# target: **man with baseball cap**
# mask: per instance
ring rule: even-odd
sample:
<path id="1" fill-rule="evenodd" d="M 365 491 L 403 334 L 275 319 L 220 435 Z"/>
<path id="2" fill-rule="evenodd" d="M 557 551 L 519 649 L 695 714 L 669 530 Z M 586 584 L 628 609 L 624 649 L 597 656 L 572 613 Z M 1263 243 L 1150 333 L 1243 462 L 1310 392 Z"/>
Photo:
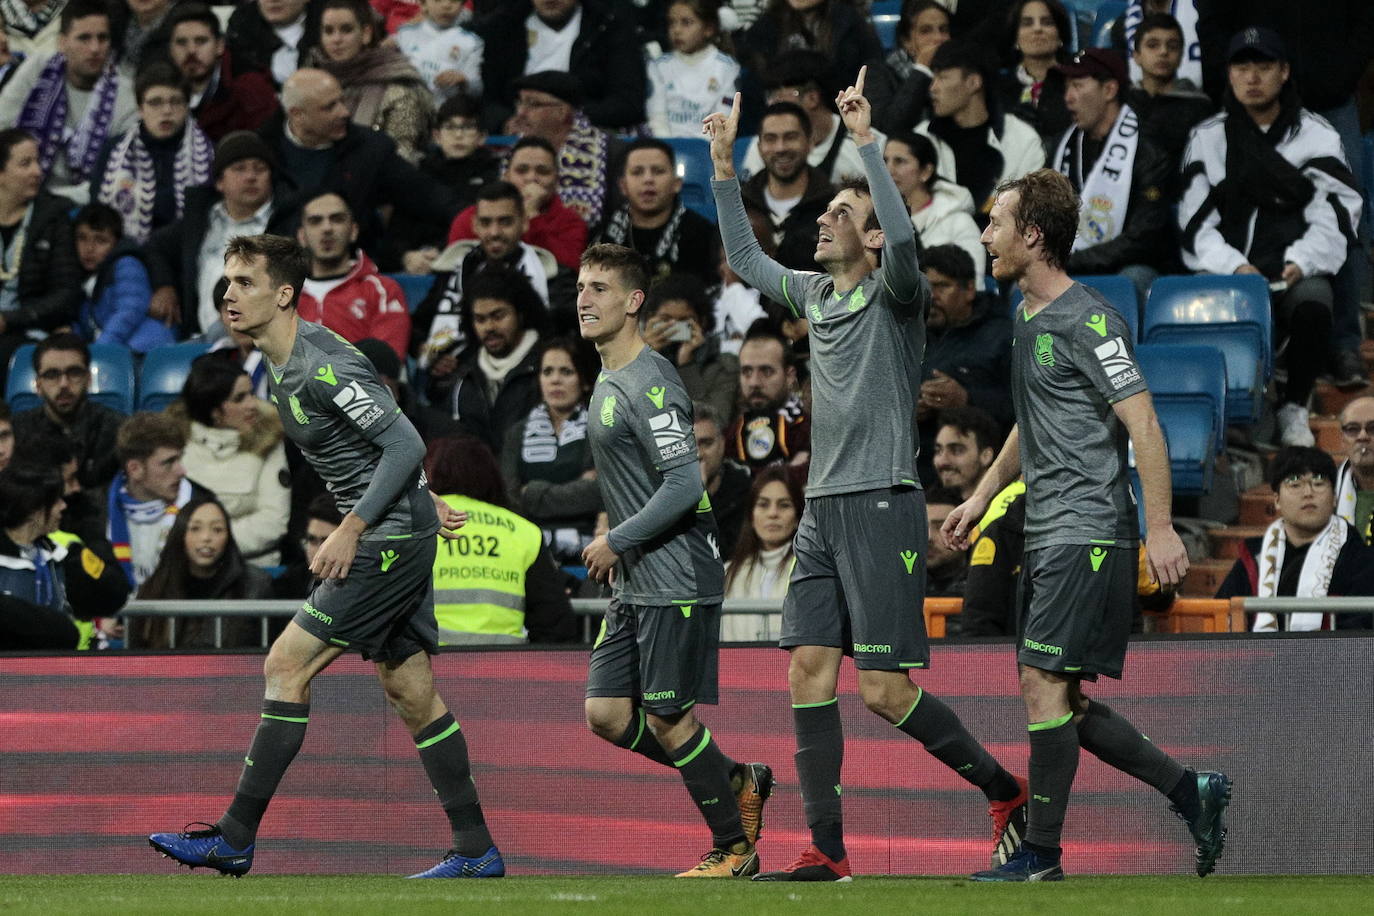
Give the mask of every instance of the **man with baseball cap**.
<path id="1" fill-rule="evenodd" d="M 1170 202 L 1165 193 L 1176 165 L 1161 147 L 1144 134 L 1139 116 L 1122 98 L 1129 84 L 1125 60 L 1117 50 L 1093 48 L 1080 51 L 1070 62 L 1056 66 L 1066 80 L 1065 102 L 1075 122 L 1059 140 L 1052 165 L 1068 178 L 1082 199 L 1079 228 L 1068 266 L 1072 274 L 1123 273 L 1135 283 L 1142 302 L 1154 278 L 1169 266 L 1172 244 Z"/>
<path id="2" fill-rule="evenodd" d="M 1276 346 L 1285 346 L 1287 380 L 1279 394 L 1278 432 L 1281 445 L 1313 446 L 1307 404 L 1317 374 L 1324 366 L 1332 326 L 1333 276 L 1342 268 L 1363 204 L 1336 130 L 1327 121 L 1302 107 L 1291 77 L 1287 51 L 1279 34 L 1265 27 L 1249 27 L 1234 34 L 1227 50 L 1228 86 L 1222 112 L 1200 123 L 1193 131 L 1183 161 L 1184 192 L 1178 214 L 1185 267 L 1204 274 L 1256 274 L 1268 280 L 1273 305 Z"/>

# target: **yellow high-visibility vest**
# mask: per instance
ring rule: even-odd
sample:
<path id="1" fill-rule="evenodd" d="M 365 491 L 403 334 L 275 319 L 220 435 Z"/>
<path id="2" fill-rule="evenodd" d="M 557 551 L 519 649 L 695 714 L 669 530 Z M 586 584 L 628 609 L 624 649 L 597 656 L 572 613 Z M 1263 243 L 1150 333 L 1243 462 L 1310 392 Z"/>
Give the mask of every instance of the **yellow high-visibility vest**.
<path id="1" fill-rule="evenodd" d="M 472 641 L 473 635 L 525 639 L 525 575 L 538 556 L 543 536 L 538 526 L 510 510 L 461 495 L 446 495 L 442 497 L 453 508 L 468 513 L 468 520 L 453 539 L 439 537 L 433 574 L 435 608 L 441 646 Z"/>

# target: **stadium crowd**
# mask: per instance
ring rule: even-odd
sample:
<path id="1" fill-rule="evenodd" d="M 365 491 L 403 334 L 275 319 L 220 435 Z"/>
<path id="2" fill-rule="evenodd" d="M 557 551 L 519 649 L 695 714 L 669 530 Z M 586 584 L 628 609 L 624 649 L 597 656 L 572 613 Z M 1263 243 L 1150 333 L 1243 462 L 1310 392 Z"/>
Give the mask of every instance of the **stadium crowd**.
<path id="1" fill-rule="evenodd" d="M 269 232 L 296 237 L 311 257 L 299 312 L 358 346 L 430 446 L 425 468 L 438 493 L 482 523 L 515 533 L 523 547 L 498 559 L 448 549 L 435 574 L 510 585 L 523 616 L 447 587 L 437 611 L 444 642 L 577 639 L 568 597 L 595 587 L 578 581 L 581 554 L 606 525 L 587 438 L 596 359 L 575 329 L 576 265 L 587 245 L 612 241 L 641 253 L 655 281 L 643 312 L 645 342 L 675 365 L 694 404 L 701 474 L 718 522 L 729 598 L 776 599 L 786 591 L 811 446 L 807 322 L 745 284 L 724 261 L 706 180 L 683 184 L 706 153 L 700 123 L 743 92 L 744 120 L 737 152 L 745 208 L 763 250 L 791 269 L 816 270 L 817 221 L 842 179 L 862 174 L 862 160 L 832 101 L 863 64 L 884 161 L 909 208 L 932 300 L 917 423 L 932 531 L 971 492 L 1012 428 L 1010 295 L 988 279 L 981 234 L 1000 183 L 1046 166 L 1066 174 L 1084 202 L 1070 273 L 1129 277 L 1142 308 L 1155 279 L 1169 274 L 1260 274 L 1271 288 L 1278 383 L 1272 391 L 1276 541 L 1247 543 L 1221 595 L 1374 595 L 1374 397 L 1346 399 L 1338 462 L 1313 449 L 1310 408 L 1320 379 L 1351 393 L 1365 386 L 1361 303 L 1372 298 L 1357 89 L 1374 52 L 1374 4 L 1339 0 L 1314 17 L 1285 2 L 1135 1 L 1095 48 L 1059 0 L 904 0 L 886 48 L 863 0 L 249 0 L 227 8 L 186 0 L 4 0 L 0 64 L 0 365 L 35 381 L 36 407 L 0 406 L 0 650 L 170 645 L 259 645 L 257 627 L 162 619 L 126 629 L 116 615 L 126 598 L 304 598 L 311 586 L 307 561 L 340 519 L 321 482 L 288 440 L 268 397 L 265 360 L 221 321 L 224 248 L 231 237 Z M 994 503 L 969 554 L 930 548 L 928 595 L 968 596 L 963 633 L 1008 633 L 1020 526 L 1015 484 Z M 143 391 L 127 414 L 98 401 L 100 354 L 119 347 L 139 366 L 161 350 L 192 344 L 173 403 L 152 405 Z M 726 617 L 725 639 L 776 639 L 775 615 Z M 1170 599 L 1141 578 L 1142 606 L 1165 607 Z M 1332 628 L 1314 616 L 1256 627 Z M 1325 577 L 1305 555 L 1340 553 Z"/>

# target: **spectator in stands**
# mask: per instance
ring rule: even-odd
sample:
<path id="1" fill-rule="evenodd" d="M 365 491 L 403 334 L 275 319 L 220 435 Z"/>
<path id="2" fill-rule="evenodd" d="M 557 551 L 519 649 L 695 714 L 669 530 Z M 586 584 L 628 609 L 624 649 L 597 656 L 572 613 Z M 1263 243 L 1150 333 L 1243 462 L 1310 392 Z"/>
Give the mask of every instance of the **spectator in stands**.
<path id="1" fill-rule="evenodd" d="M 749 519 L 726 565 L 725 594 L 726 599 L 779 600 L 785 597 L 795 561 L 793 543 L 803 506 L 802 487 L 783 467 L 771 467 L 755 475 L 747 501 Z M 720 640 L 725 641 L 774 641 L 780 636 L 781 613 L 722 615 Z"/>
<path id="2" fill-rule="evenodd" d="M 1073 26 L 1069 13 L 1060 0 L 1019 0 L 1009 8 L 1003 38 L 1002 53 L 1005 70 L 999 82 L 998 93 L 1002 110 L 1019 116 L 1048 140 L 1058 137 L 1069 125 L 1071 119 L 1065 105 L 1063 80 L 1053 71 L 1054 65 L 1068 63 L 1071 53 Z"/>
<path id="3" fill-rule="evenodd" d="M 417 162 L 428 139 L 434 110 L 434 98 L 424 79 L 394 42 L 380 43 L 373 10 L 365 0 L 324 0 L 321 17 L 321 41 L 312 54 L 313 65 L 333 75 L 342 87 L 344 104 L 351 113 L 353 123 L 365 129 L 384 133 L 394 141 L 400 155 L 408 161 Z"/>
<path id="4" fill-rule="evenodd" d="M 581 565 L 582 550 L 592 541 L 596 517 L 602 506 L 587 436 L 587 400 L 594 384 L 595 366 L 587 359 L 581 342 L 567 336 L 546 341 L 540 348 L 539 371 L 540 403 L 508 430 L 501 454 L 502 475 L 512 508 L 541 527 L 554 559 L 560 564 Z"/>
<path id="5" fill-rule="evenodd" d="M 582 109 L 583 92 L 577 78 L 565 72 L 545 71 L 522 77 L 516 81 L 516 111 L 508 130 L 523 136 L 537 136 L 547 140 L 558 152 L 558 190 L 563 202 L 590 227 L 599 224 L 608 206 L 613 206 L 612 169 L 622 155 L 621 144 L 612 134 L 592 124 Z"/>
<path id="6" fill-rule="evenodd" d="M 453 242 L 432 265 L 435 280 L 426 298 L 416 309 L 412 325 L 412 349 L 422 368 L 428 368 L 435 379 L 447 375 L 456 365 L 455 361 L 444 361 L 444 355 L 458 356 L 474 343 L 461 319 L 466 286 L 483 271 L 500 268 L 519 274 L 544 306 L 549 306 L 555 279 L 565 286 L 569 285 L 549 251 L 521 241 L 526 225 L 524 197 L 512 184 L 499 180 L 483 188 L 479 193 L 474 222 L 478 240 Z"/>
<path id="7" fill-rule="evenodd" d="M 1122 91 L 1129 85 L 1125 63 L 1117 51 L 1093 48 L 1085 50 L 1057 68 L 1067 82 L 1065 100 L 1074 122 L 1058 140 L 1052 166 L 1068 177 L 1082 201 L 1078 231 L 1067 268 L 1074 274 L 1120 274 L 1132 279 L 1142 305 L 1155 278 L 1172 266 L 1174 245 L 1171 223 L 1173 200 L 1170 193 L 1176 162 L 1147 132 L 1134 108 L 1122 101 Z"/>
<path id="8" fill-rule="evenodd" d="M 213 165 L 213 188 L 187 188 L 182 218 L 154 233 L 145 247 L 153 295 L 148 314 L 170 325 L 179 325 L 183 338 L 210 333 L 218 321 L 219 297 L 211 294 L 223 275 L 224 250 L 231 237 L 269 232 L 284 234 L 296 211 L 285 207 L 274 190 L 275 155 L 256 133 L 238 130 L 224 137 L 216 147 Z"/>
<path id="9" fill-rule="evenodd" d="M 11 48 L 10 39 L 6 26 L 4 9 L 0 7 L 0 92 L 13 76 L 27 55 Z"/>
<path id="10" fill-rule="evenodd" d="M 249 0 L 236 6 L 228 22 L 226 38 L 230 54 L 240 72 L 261 72 L 270 77 L 275 86 L 283 87 L 290 76 L 300 68 L 308 66 L 310 51 L 319 45 L 322 0 Z"/>
<path id="11" fill-rule="evenodd" d="M 182 507 L 170 529 L 155 568 L 137 590 L 139 600 L 186 600 L 267 599 L 273 597 L 270 575 L 248 562 L 237 544 L 228 512 L 213 496 L 198 496 Z M 198 616 L 192 617 L 145 617 L 131 637 L 133 648 L 176 648 L 180 649 L 261 646 L 259 619 L 249 617 L 223 617 Z"/>
<path id="12" fill-rule="evenodd" d="M 1016 115 L 1001 112 L 989 95 L 991 69 L 981 49 L 955 40 L 941 45 L 932 57 L 931 118 L 916 129 L 932 138 L 938 153 L 937 174 L 966 188 L 972 196 L 979 224 L 983 226 L 994 197 L 994 189 L 1004 181 L 1020 177 L 1045 165 L 1044 148 L 1034 128 Z"/>
<path id="13" fill-rule="evenodd" d="M 346 199 L 359 222 L 362 248 L 381 257 L 375 247 L 384 234 L 379 210 L 386 205 L 413 220 L 450 222 L 456 212 L 456 194 L 418 170 L 401 156 L 390 136 L 350 122 L 339 81 L 320 69 L 302 69 L 290 76 L 282 90 L 284 114 L 275 115 L 259 132 L 282 167 L 277 179 L 301 194 L 320 188 L 335 190 Z M 394 265 L 379 261 L 382 270 L 399 269 L 399 251 Z"/>
<path id="14" fill-rule="evenodd" d="M 435 610 L 441 645 L 501 642 L 561 643 L 577 638 L 578 627 L 562 583 L 538 527 L 509 507 L 496 459 L 482 441 L 466 436 L 435 440 L 427 449 L 424 467 L 431 489 L 457 510 L 467 513 L 468 521 L 456 539 L 441 541 L 434 567 Z"/>
<path id="15" fill-rule="evenodd" d="M 955 508 L 965 500 L 960 490 L 942 485 L 925 490 L 925 496 L 928 524 L 928 544 L 926 562 L 926 597 L 963 597 L 968 573 L 967 553 L 947 547 L 940 533 L 941 526 Z"/>
<path id="16" fill-rule="evenodd" d="M 464 212 L 474 206 L 480 189 L 495 180 L 501 171 L 501 161 L 483 145 L 479 105 L 472 97 L 459 93 L 447 99 L 439 108 L 431 136 L 432 146 L 419 163 L 420 170 L 455 193 L 457 205 L 462 208 L 454 223 L 463 219 Z M 445 223 L 417 221 L 398 214 L 388 225 L 388 242 L 401 251 L 404 272 L 417 275 L 430 273 L 434 261 L 446 245 L 445 239 L 451 227 Z M 527 207 L 530 213 L 538 213 L 536 207 Z"/>
<path id="17" fill-rule="evenodd" d="M 326 491 L 318 494 L 309 502 L 307 509 L 307 523 L 300 543 L 302 554 L 301 558 L 288 565 L 281 575 L 273 579 L 273 596 L 280 599 L 301 599 L 308 598 L 317 577 L 309 570 L 317 552 L 324 542 L 342 523 L 342 517 L 331 494 Z"/>
<path id="18" fill-rule="evenodd" d="M 78 477 L 83 487 L 98 489 L 109 484 L 119 468 L 114 456 L 117 433 L 124 418 L 119 412 L 90 400 L 87 395 L 90 383 L 91 359 L 89 348 L 79 336 L 68 333 L 50 335 L 39 343 L 33 352 L 33 368 L 42 405 L 16 414 L 13 419 L 15 437 L 20 440 L 40 436 L 59 436 L 72 441 L 80 466 Z"/>
<path id="19" fill-rule="evenodd" d="M 764 307 L 764 300 L 759 291 L 746 285 L 729 266 L 725 253 L 721 250 L 717 267 L 719 284 L 714 305 L 715 336 L 719 342 L 722 352 L 738 355 L 746 336 L 755 323 L 760 320 L 769 320 L 769 310 Z M 755 214 L 750 217 L 757 235 L 761 231 L 760 245 L 770 257 L 773 251 L 771 233 L 761 215 Z"/>
<path id="20" fill-rule="evenodd" d="M 12 412 L 8 402 L 0 400 L 0 470 L 4 469 L 9 463 L 14 451 L 15 441 L 12 418 Z"/>
<path id="21" fill-rule="evenodd" d="M 925 376 L 917 409 L 917 420 L 925 421 L 939 411 L 971 405 L 989 413 L 1003 428 L 1012 423 L 1010 397 L 1011 323 L 999 297 L 981 290 L 972 263 L 963 248 L 945 244 L 924 251 L 921 264 L 931 288 L 931 303 L 927 320 L 927 342 L 923 369 Z"/>
<path id="22" fill-rule="evenodd" d="M 538 372 L 538 343 L 545 319 L 541 301 L 521 275 L 509 270 L 490 269 L 475 275 L 464 288 L 461 319 L 471 346 L 452 371 L 443 374 L 443 360 L 432 365 L 429 391 L 430 403 L 447 415 L 447 422 L 432 424 L 430 434 L 444 435 L 459 431 L 478 437 L 496 454 L 501 448 L 511 427 L 527 416 L 540 399 Z"/>
<path id="23" fill-rule="evenodd" d="M 748 495 L 751 485 L 751 476 L 747 468 L 726 457 L 725 427 L 714 409 L 704 402 L 693 402 L 694 428 L 703 483 L 717 524 L 719 545 L 722 557 L 730 557 L 741 532 L 748 504 Z"/>
<path id="24" fill-rule="evenodd" d="M 422 16 L 394 29 L 394 39 L 397 46 L 421 75 L 437 102 L 442 103 L 464 97 L 475 101 L 483 96 L 483 39 L 463 26 L 463 7 L 452 0 L 424 0 L 421 4 Z"/>
<path id="25" fill-rule="evenodd" d="M 902 4 L 896 33 L 897 46 L 880 60 L 870 62 L 864 91 L 872 106 L 874 124 L 886 134 L 909 133 L 916 125 L 929 118 L 929 90 L 933 74 L 929 67 L 935 50 L 950 38 L 950 12 L 937 0 L 906 0 Z"/>
<path id="26" fill-rule="evenodd" d="M 151 286 L 143 250 L 131 240 L 123 239 L 124 225 L 119 212 L 102 203 L 91 203 L 79 210 L 75 222 L 75 234 L 78 259 L 86 279 L 82 289 L 87 291 L 77 326 L 80 334 L 89 342 L 120 345 L 142 355 L 155 347 L 173 344 L 177 338 L 168 326 L 150 316 Z"/>
<path id="27" fill-rule="evenodd" d="M 270 387 L 268 381 L 268 365 L 250 337 L 239 331 L 232 330 L 225 314 L 227 305 L 222 299 L 228 287 L 228 280 L 222 276 L 215 286 L 211 297 L 219 309 L 218 322 L 210 336 L 215 337 L 210 351 L 223 354 L 249 375 L 252 389 L 257 398 L 270 400 Z"/>
<path id="28" fill-rule="evenodd" d="M 1332 457 L 1317 448 L 1289 447 L 1280 450 L 1270 463 L 1269 481 L 1275 493 L 1276 520 L 1269 525 L 1261 537 L 1247 539 L 1238 559 L 1218 590 L 1216 597 L 1293 597 L 1308 598 L 1374 596 L 1374 548 L 1367 545 L 1351 524 L 1336 513 L 1336 468 Z M 1369 615 L 1332 615 L 1313 612 L 1287 615 L 1255 613 L 1250 628 L 1257 631 L 1290 631 L 1371 628 Z"/>
<path id="29" fill-rule="evenodd" d="M 1001 448 L 1003 437 L 997 424 L 986 412 L 973 407 L 942 409 L 937 418 L 933 462 L 941 487 L 957 491 L 960 498 L 954 505 L 961 503 L 971 495 L 984 473 L 993 462 Z"/>
<path id="30" fill-rule="evenodd" d="M 651 279 L 674 273 L 690 274 L 712 284 L 718 271 L 717 232 L 710 221 L 685 206 L 681 197 L 682 180 L 677 174 L 677 159 L 671 146 L 657 138 L 641 138 L 629 144 L 622 159 L 619 186 L 624 203 L 609 213 L 594 235 L 593 242 L 611 242 L 636 251 L 645 259 Z"/>
<path id="31" fill-rule="evenodd" d="M 956 245 L 968 253 L 974 265 L 976 277 L 981 277 L 985 271 L 986 252 L 980 241 L 981 233 L 973 217 L 973 199 L 966 188 L 940 177 L 936 171 L 938 157 L 933 143 L 927 135 L 902 132 L 889 138 L 884 147 L 884 162 L 908 206 L 922 249 L 927 250 L 947 244 Z"/>
<path id="32" fill-rule="evenodd" d="M 574 270 L 578 268 L 581 254 L 587 245 L 588 224 L 559 197 L 558 155 L 551 143 L 540 136 L 529 135 L 520 138 L 513 147 L 502 177 L 521 192 L 529 225 L 521 239 L 530 245 L 550 251 L 561 266 Z M 475 204 L 458 214 L 449 230 L 448 243 L 478 237 L 474 228 Z"/>
<path id="33" fill-rule="evenodd" d="M 182 390 L 181 401 L 167 412 L 181 423 L 187 442 L 181 461 L 192 481 L 210 483 L 233 524 L 244 558 L 258 566 L 269 567 L 279 565 L 281 540 L 286 533 L 290 506 L 290 477 L 283 445 L 284 433 L 276 410 L 253 394 L 249 375 L 222 353 L 210 353 L 195 359 Z"/>
<path id="34" fill-rule="evenodd" d="M 237 69 L 226 47 L 219 17 L 210 7 L 196 2 L 182 2 L 175 6 L 165 22 L 168 32 L 168 55 L 173 65 L 179 70 L 189 89 L 191 113 L 207 137 L 216 144 L 231 132 L 258 129 L 279 107 L 276 90 L 269 76 L 259 71 Z"/>
<path id="35" fill-rule="evenodd" d="M 48 538 L 58 527 L 64 504 L 62 479 L 57 469 L 17 464 L 0 471 L 0 651 L 76 649 L 80 635 L 67 605 L 62 560 L 66 552 Z"/>
<path id="36" fill-rule="evenodd" d="M 139 245 L 146 242 L 151 232 L 182 217 L 186 189 L 208 183 L 212 172 L 214 147 L 196 123 L 189 118 L 188 93 L 180 71 L 165 61 L 156 61 L 139 73 L 135 86 L 140 123 L 106 142 L 91 173 L 90 199 L 115 207 L 123 219 L 125 236 Z"/>
<path id="37" fill-rule="evenodd" d="M 632 21 L 612 3 L 598 0 L 513 0 L 501 4 L 499 11 L 484 20 L 477 29 L 486 41 L 488 95 L 484 106 L 489 130 L 510 133 L 527 133 L 523 128 L 503 129 L 503 125 L 514 112 L 517 124 L 521 115 L 522 77 L 554 71 L 572 75 L 577 81 L 583 101 L 572 102 L 592 125 L 610 130 L 629 131 L 645 120 L 646 78 L 645 68 Z M 583 214 L 590 225 L 598 221 L 600 216 Z"/>
<path id="38" fill-rule="evenodd" d="M 1272 291 L 1277 347 L 1286 339 L 1287 380 L 1278 411 L 1279 438 L 1284 445 L 1313 445 L 1307 404 L 1316 376 L 1324 364 L 1332 325 L 1333 289 L 1331 279 L 1345 261 L 1353 225 L 1359 220 L 1362 203 L 1353 174 L 1349 172 L 1338 135 L 1328 123 L 1300 105 L 1281 37 L 1267 28 L 1247 28 L 1235 35 L 1228 50 L 1230 87 L 1221 113 L 1201 123 L 1193 132 L 1184 158 L 1184 194 L 1178 215 L 1185 264 L 1190 270 L 1214 274 L 1253 274 L 1265 277 Z"/>
<path id="39" fill-rule="evenodd" d="M 797 369 L 791 345 L 770 323 L 763 321 L 752 326 L 739 352 L 739 389 L 740 412 L 725 434 L 726 452 L 730 459 L 743 465 L 755 476 L 768 467 L 780 464 L 803 467 L 809 462 L 811 421 L 797 393 Z"/>
<path id="40" fill-rule="evenodd" d="M 739 363 L 737 357 L 722 352 L 717 338 L 712 334 L 714 311 L 704 285 L 697 277 L 687 274 L 671 274 L 660 279 L 651 286 L 641 312 L 644 342 L 676 365 L 689 398 L 710 404 L 721 417 L 733 417 L 739 389 Z"/>
<path id="41" fill-rule="evenodd" d="M 1340 427 L 1347 457 L 1338 470 L 1336 478 L 1336 513 L 1353 526 L 1366 543 L 1374 546 L 1374 443 L 1374 397 L 1364 395 L 1348 403 L 1340 414 Z"/>
<path id="42" fill-rule="evenodd" d="M 56 53 L 36 53 L 27 58 L 0 94 L 0 125 L 15 125 L 37 139 L 40 165 L 47 189 L 79 205 L 88 202 L 89 182 L 99 153 L 107 140 L 128 130 L 138 119 L 131 77 L 117 68 L 111 45 L 110 14 L 102 0 L 70 0 L 61 12 L 61 27 Z"/>
<path id="43" fill-rule="evenodd" d="M 1138 83 L 1124 94 L 1125 102 L 1138 114 L 1143 134 L 1154 139 L 1175 163 L 1180 161 L 1191 129 L 1216 109 L 1209 98 L 1191 81 L 1179 75 L 1185 49 L 1183 30 L 1177 19 L 1167 13 L 1150 13 L 1140 22 L 1133 36 L 1132 59 L 1141 72 Z"/>
<path id="44" fill-rule="evenodd" d="M 131 73 L 138 73 L 146 63 L 165 50 L 167 38 L 166 21 L 174 0 L 124 0 L 111 4 L 111 19 L 112 43 L 121 66 Z"/>
<path id="45" fill-rule="evenodd" d="M 358 226 L 346 200 L 334 191 L 314 194 L 303 206 L 297 240 L 310 256 L 310 273 L 303 286 L 297 307 L 300 317 L 332 329 L 352 343 L 370 337 L 385 341 L 401 359 L 407 354 L 411 325 L 405 297 L 395 280 L 379 273 L 365 252 L 357 250 Z"/>
<path id="46" fill-rule="evenodd" d="M 0 21 L 13 54 L 20 59 L 37 54 L 50 54 L 55 50 L 60 32 L 60 16 L 66 4 L 66 0 L 51 3 L 44 0 L 25 0 L 21 2 L 4 4 Z"/>
<path id="47" fill-rule="evenodd" d="M 120 425 L 114 452 L 122 468 L 110 484 L 107 505 L 107 536 L 130 584 L 136 586 L 145 581 L 156 565 L 168 532 L 179 511 L 195 496 L 212 495 L 187 479 L 182 457 L 186 444 L 185 434 L 177 420 L 163 414 L 139 412 Z"/>
<path id="48" fill-rule="evenodd" d="M 750 216 L 766 219 L 771 231 L 770 243 L 776 247 L 776 259 L 786 267 L 802 270 L 819 270 L 814 258 L 818 234 L 817 218 L 826 210 L 834 191 L 827 174 L 809 164 L 807 158 L 812 146 L 810 119 L 799 105 L 789 102 L 774 102 L 765 109 L 757 141 L 763 168 L 742 184 L 741 194 Z"/>
<path id="49" fill-rule="evenodd" d="M 648 127 L 656 137 L 700 137 L 703 118 L 714 111 L 729 112 L 740 73 L 740 65 L 729 53 L 730 38 L 722 31 L 720 16 L 721 0 L 673 0 L 667 6 L 667 31 L 671 50 L 651 61 L 648 66 Z"/>

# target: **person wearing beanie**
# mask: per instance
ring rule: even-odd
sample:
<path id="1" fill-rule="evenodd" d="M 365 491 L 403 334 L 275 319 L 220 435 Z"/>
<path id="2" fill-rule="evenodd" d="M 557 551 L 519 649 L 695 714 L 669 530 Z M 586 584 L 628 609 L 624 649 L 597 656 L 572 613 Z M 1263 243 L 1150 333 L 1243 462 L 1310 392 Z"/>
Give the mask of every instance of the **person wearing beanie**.
<path id="1" fill-rule="evenodd" d="M 149 314 L 170 325 L 180 325 L 182 338 L 220 332 L 217 305 L 211 293 L 223 272 L 224 247 L 233 236 L 282 231 L 291 214 L 278 207 L 273 178 L 278 167 L 273 152 L 256 133 L 238 130 L 225 136 L 216 147 L 212 168 L 212 187 L 187 188 L 182 217 L 154 232 L 145 246 L 153 294 Z"/>

